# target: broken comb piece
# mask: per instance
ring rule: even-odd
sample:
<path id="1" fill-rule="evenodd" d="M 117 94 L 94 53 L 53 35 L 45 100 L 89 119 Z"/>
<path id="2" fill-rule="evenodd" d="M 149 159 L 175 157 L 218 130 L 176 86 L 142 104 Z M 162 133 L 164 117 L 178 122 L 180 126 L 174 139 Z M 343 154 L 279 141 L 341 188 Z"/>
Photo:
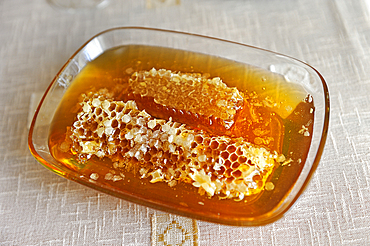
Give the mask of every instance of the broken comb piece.
<path id="1" fill-rule="evenodd" d="M 242 108 L 244 102 L 242 93 L 235 88 L 228 87 L 221 79 L 217 77 L 210 79 L 205 75 L 198 73 L 185 73 L 179 72 L 175 73 L 169 70 L 152 68 L 151 70 L 135 72 L 130 78 L 129 83 L 133 95 L 129 99 L 135 100 L 138 104 L 139 108 L 144 108 L 155 117 L 164 118 L 173 117 L 174 120 L 186 123 L 197 119 L 200 128 L 205 127 L 211 129 L 222 128 L 226 130 L 231 128 L 235 121 L 238 110 Z M 146 107 L 147 104 L 158 105 L 155 107 Z"/>
<path id="2" fill-rule="evenodd" d="M 284 128 L 281 120 L 279 116 L 263 107 L 251 104 L 249 96 L 246 96 L 236 88 L 228 87 L 220 78 L 216 77 L 210 79 L 208 74 L 174 72 L 164 69 L 157 70 L 153 68 L 148 71 L 141 71 L 133 73 L 129 81 L 129 93 L 124 95 L 123 100 L 132 100 L 136 102 L 139 109 L 145 110 L 154 117 L 169 120 L 170 116 L 173 121 L 184 123 L 192 127 L 201 129 L 216 135 L 224 135 L 232 137 L 242 137 L 255 144 L 263 146 L 271 150 L 281 151 L 284 132 Z"/>

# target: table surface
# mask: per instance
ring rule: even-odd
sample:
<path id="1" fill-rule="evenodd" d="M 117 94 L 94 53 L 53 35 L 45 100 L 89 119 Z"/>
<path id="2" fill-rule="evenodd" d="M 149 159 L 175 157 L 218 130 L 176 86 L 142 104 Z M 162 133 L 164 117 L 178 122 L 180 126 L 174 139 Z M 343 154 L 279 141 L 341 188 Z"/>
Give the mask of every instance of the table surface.
<path id="1" fill-rule="evenodd" d="M 152 0 L 111 0 L 105 8 L 79 11 L 72 13 L 51 7 L 45 0 L 0 0 L 0 245 L 163 245 L 164 241 L 152 240 L 156 220 L 167 214 L 106 195 L 56 175 L 39 164 L 31 155 L 27 146 L 29 116 L 33 110 L 34 96 L 44 91 L 55 75 L 72 54 L 89 38 L 105 29 L 121 26 L 143 26 L 183 31 L 222 38 L 272 50 L 304 60 L 319 70 L 327 81 L 330 93 L 331 115 L 327 143 L 319 166 L 305 192 L 283 218 L 274 223 L 258 227 L 233 227 L 195 220 L 195 240 L 184 245 L 368 245 L 370 241 L 370 25 L 370 1 L 324 0 L 263 0 L 259 1 L 247 0 L 182 0 L 179 4 L 171 5 L 171 1 L 164 2 Z M 149 9 L 148 2 L 155 4 Z"/>

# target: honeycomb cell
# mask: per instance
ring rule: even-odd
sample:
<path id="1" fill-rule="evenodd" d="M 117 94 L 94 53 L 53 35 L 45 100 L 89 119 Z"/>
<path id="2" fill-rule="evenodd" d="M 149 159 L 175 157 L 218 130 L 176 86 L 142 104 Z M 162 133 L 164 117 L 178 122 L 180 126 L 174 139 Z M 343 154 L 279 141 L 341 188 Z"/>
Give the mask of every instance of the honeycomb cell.
<path id="1" fill-rule="evenodd" d="M 195 139 L 194 139 L 197 144 L 201 144 L 203 141 L 203 137 L 201 136 L 196 136 Z"/>
<path id="2" fill-rule="evenodd" d="M 231 162 L 233 162 L 237 161 L 238 157 L 234 152 L 233 154 L 231 154 L 229 158 Z"/>
<path id="3" fill-rule="evenodd" d="M 231 162 L 230 160 L 226 159 L 226 161 L 224 162 L 224 166 L 227 170 L 228 169 L 230 168 L 232 163 Z"/>
<path id="4" fill-rule="evenodd" d="M 243 154 L 242 149 L 241 148 L 237 148 L 236 153 L 238 156 L 242 156 Z"/>
<path id="5" fill-rule="evenodd" d="M 217 149 L 219 145 L 220 144 L 216 141 L 212 141 L 210 144 L 210 148 L 213 149 Z"/>
<path id="6" fill-rule="evenodd" d="M 229 145 L 227 148 L 227 152 L 231 154 L 235 152 L 236 151 L 236 147 L 232 145 Z"/>
<path id="7" fill-rule="evenodd" d="M 110 103 L 108 109 L 109 112 L 111 112 L 115 110 L 116 106 L 116 104 L 114 103 Z"/>
<path id="8" fill-rule="evenodd" d="M 239 156 L 238 158 L 238 162 L 241 164 L 245 163 L 248 159 L 244 156 Z"/>
<path id="9" fill-rule="evenodd" d="M 237 169 L 238 170 L 233 171 L 232 174 L 232 175 L 234 178 L 238 178 L 242 176 L 242 172 L 241 171 Z"/>
<path id="10" fill-rule="evenodd" d="M 218 148 L 221 152 L 222 151 L 226 150 L 227 146 L 227 144 L 225 143 L 220 143 Z"/>
<path id="11" fill-rule="evenodd" d="M 102 109 L 100 108 L 95 108 L 94 114 L 96 115 L 94 116 L 98 116 L 102 113 Z"/>
<path id="12" fill-rule="evenodd" d="M 234 162 L 232 165 L 232 169 L 237 169 L 241 164 L 238 162 Z"/>
<path id="13" fill-rule="evenodd" d="M 226 160 L 227 158 L 228 160 L 229 154 L 227 151 L 222 151 L 224 152 L 221 152 L 220 156 L 224 159 Z"/>

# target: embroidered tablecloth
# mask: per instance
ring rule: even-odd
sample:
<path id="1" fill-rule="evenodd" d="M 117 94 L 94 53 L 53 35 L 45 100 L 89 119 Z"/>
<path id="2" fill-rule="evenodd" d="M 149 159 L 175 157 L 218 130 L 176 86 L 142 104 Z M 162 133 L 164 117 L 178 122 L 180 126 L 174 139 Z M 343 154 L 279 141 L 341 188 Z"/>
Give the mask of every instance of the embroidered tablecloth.
<path id="1" fill-rule="evenodd" d="M 180 1 L 140 0 L 111 0 L 103 8 L 68 11 L 51 6 L 46 0 L 0 0 L 0 245 L 211 245 L 370 245 L 370 43 L 370 0 L 351 1 L 343 0 L 228 0 L 184 0 Z M 58 176 L 47 170 L 32 157 L 27 147 L 28 123 L 39 97 L 68 58 L 89 38 L 106 29 L 120 26 L 143 26 L 183 31 L 217 37 L 269 49 L 304 60 L 319 70 L 328 82 L 331 104 L 331 117 L 327 143 L 319 166 L 310 184 L 301 197 L 283 218 L 274 223 L 258 227 L 238 227 L 221 225 L 179 217 L 131 203 L 88 188 Z"/>

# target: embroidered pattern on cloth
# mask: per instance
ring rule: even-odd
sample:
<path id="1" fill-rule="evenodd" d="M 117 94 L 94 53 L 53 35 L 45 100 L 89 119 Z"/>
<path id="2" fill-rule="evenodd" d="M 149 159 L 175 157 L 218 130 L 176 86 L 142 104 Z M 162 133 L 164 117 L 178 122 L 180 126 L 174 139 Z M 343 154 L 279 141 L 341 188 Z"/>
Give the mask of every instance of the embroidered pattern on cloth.
<path id="1" fill-rule="evenodd" d="M 178 246 L 198 246 L 198 229 L 196 220 L 191 219 L 173 215 L 169 214 L 157 214 L 157 213 L 152 216 L 152 246 L 167 246 L 171 245 Z"/>

